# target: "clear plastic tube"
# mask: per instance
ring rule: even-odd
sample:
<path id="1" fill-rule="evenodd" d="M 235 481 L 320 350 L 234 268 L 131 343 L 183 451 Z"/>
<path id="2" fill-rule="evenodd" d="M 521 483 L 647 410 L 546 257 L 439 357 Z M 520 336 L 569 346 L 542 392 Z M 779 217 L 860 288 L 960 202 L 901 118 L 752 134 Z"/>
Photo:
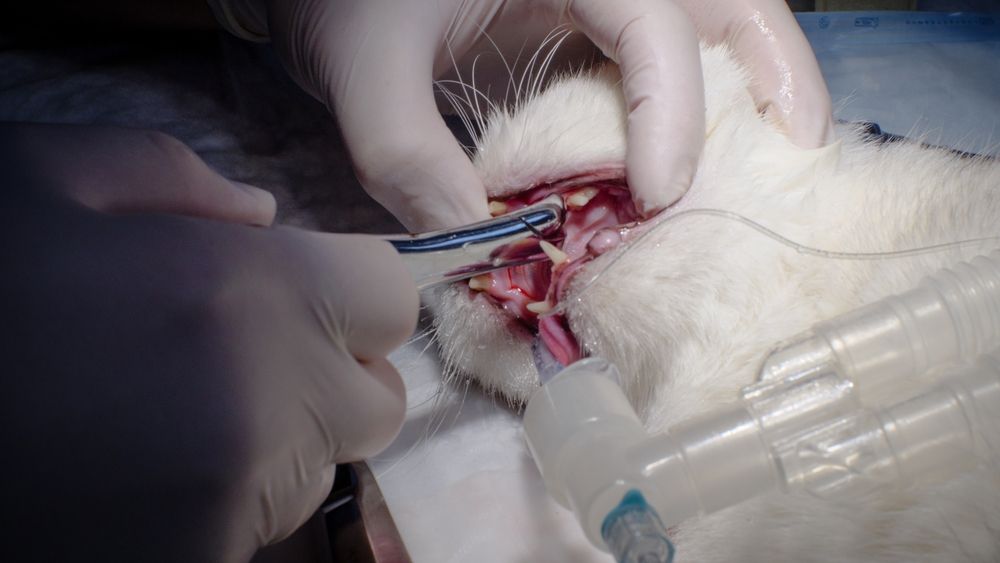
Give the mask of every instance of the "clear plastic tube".
<path id="1" fill-rule="evenodd" d="M 592 544 L 605 549 L 601 524 L 632 492 L 640 494 L 665 528 L 691 517 L 719 510 L 771 490 L 800 490 L 822 498 L 845 497 L 894 483 L 932 481 L 979 464 L 1000 462 L 1000 315 L 1000 255 L 998 251 L 931 275 L 912 291 L 887 298 L 817 326 L 765 360 L 761 381 L 741 391 L 738 402 L 654 436 L 648 436 L 617 383 L 617 371 L 604 360 L 592 357 L 567 367 L 533 395 L 525 410 L 524 425 L 529 446 L 552 497 L 575 512 Z M 935 378 L 917 378 L 896 387 L 913 394 L 870 405 L 861 398 L 872 385 L 920 375 L 929 369 L 960 361 L 967 363 Z M 967 361 L 992 348 L 971 367 Z"/>
<path id="2" fill-rule="evenodd" d="M 525 430 L 530 448 L 552 497 L 575 512 L 592 543 L 607 550 L 601 533 L 607 518 L 632 490 L 646 498 L 665 529 L 691 517 L 720 510 L 771 490 L 800 490 L 821 498 L 849 498 L 890 484 L 933 482 L 979 464 L 1000 462 L 1000 349 L 909 398 L 880 409 L 860 408 L 831 417 L 774 418 L 781 424 L 771 425 L 753 412 L 759 406 L 742 401 L 726 409 L 674 427 L 662 434 L 648 437 L 615 381 L 602 375 L 615 369 L 597 357 L 572 365 L 533 396 L 525 412 Z"/>
<path id="3" fill-rule="evenodd" d="M 1000 241 L 1000 235 L 978 237 L 960 240 L 944 242 L 917 247 L 875 252 L 856 252 L 813 247 L 791 239 L 742 214 L 724 209 L 704 208 L 693 208 L 665 214 L 657 223 L 638 230 L 637 236 L 615 250 L 604 263 L 585 280 L 574 283 L 573 301 L 579 301 L 589 288 L 619 261 L 639 247 L 651 240 L 653 234 L 671 224 L 692 217 L 712 217 L 740 224 L 764 236 L 801 254 L 834 260 L 863 261 L 877 261 L 912 257 L 947 250 L 953 250 L 965 247 L 975 247 L 980 248 L 987 244 Z M 566 301 L 561 301 L 553 311 L 565 313 Z"/>
<path id="4" fill-rule="evenodd" d="M 760 370 L 760 380 L 778 380 L 835 365 L 841 375 L 863 386 L 877 386 L 884 380 L 920 374 L 933 367 L 956 361 L 969 361 L 991 349 L 1000 341 L 1000 249 L 987 256 L 981 256 L 942 270 L 926 278 L 914 289 L 899 295 L 889 297 L 817 325 L 770 355 Z"/>
<path id="5" fill-rule="evenodd" d="M 959 369 L 913 397 L 881 409 L 862 409 L 853 414 L 810 429 L 792 439 L 772 444 L 775 466 L 780 472 L 785 490 L 802 490 L 818 497 L 843 499 L 869 493 L 883 486 L 897 484 L 924 484 L 943 480 L 981 464 L 1000 463 L 1000 349 L 982 357 L 975 365 Z"/>

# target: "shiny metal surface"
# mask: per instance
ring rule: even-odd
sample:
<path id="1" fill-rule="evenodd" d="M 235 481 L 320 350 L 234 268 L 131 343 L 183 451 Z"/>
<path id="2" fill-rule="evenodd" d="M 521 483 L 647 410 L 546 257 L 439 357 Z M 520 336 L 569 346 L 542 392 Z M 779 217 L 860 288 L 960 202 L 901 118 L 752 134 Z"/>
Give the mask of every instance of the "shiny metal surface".
<path id="1" fill-rule="evenodd" d="M 261 548 L 249 563 L 411 563 L 410 557 L 395 524 L 373 474 L 365 462 L 337 466 L 337 475 L 330 494 L 317 511 L 297 530 L 289 537 L 275 544 Z"/>
<path id="2" fill-rule="evenodd" d="M 349 507 L 342 507 L 340 516 L 332 517 L 332 512 L 327 512 L 326 524 L 330 540 L 331 556 L 332 562 L 370 563 L 411 563 L 410 557 L 395 524 L 373 474 L 365 462 L 350 463 L 350 470 L 354 477 L 355 485 Z M 336 509 L 327 504 L 322 510 L 331 511 Z"/>
<path id="3" fill-rule="evenodd" d="M 564 207 L 561 197 L 554 195 L 535 204 L 502 216 L 457 228 L 421 234 L 385 237 L 397 250 L 409 268 L 420 290 L 435 285 L 473 277 L 494 270 L 548 259 L 537 243 L 557 231 L 563 222 Z"/>

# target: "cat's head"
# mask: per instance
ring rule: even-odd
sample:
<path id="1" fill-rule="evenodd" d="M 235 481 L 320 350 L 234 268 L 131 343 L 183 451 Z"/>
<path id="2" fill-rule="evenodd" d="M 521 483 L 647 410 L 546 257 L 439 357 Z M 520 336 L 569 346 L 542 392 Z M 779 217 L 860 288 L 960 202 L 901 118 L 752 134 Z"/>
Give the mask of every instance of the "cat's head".
<path id="1" fill-rule="evenodd" d="M 516 403 L 525 399 L 539 384 L 530 349 L 537 335 L 564 364 L 580 355 L 599 354 L 617 364 L 625 375 L 625 389 L 640 407 L 652 399 L 652 389 L 668 376 L 663 362 L 696 362 L 692 338 L 706 345 L 714 336 L 706 333 L 707 315 L 726 314 L 726 307 L 700 308 L 699 291 L 715 291 L 729 274 L 714 267 L 720 247 L 735 244 L 726 225 L 696 216 L 674 225 L 656 226 L 657 218 L 642 223 L 632 203 L 625 171 L 626 113 L 617 67 L 611 66 L 563 77 L 512 110 L 493 113 L 479 140 L 475 163 L 487 189 L 492 211 L 499 214 L 559 193 L 567 207 L 566 221 L 551 262 L 500 271 L 440 290 L 431 297 L 440 349 L 449 371 L 468 375 Z M 759 114 L 748 91 L 746 75 L 723 47 L 702 50 L 705 91 L 706 143 L 692 188 L 665 216 L 687 208 L 755 204 L 752 184 L 732 189 L 733 177 L 751 178 L 770 167 L 768 153 L 784 154 L 793 149 L 777 129 Z M 742 299 L 742 295 L 714 296 L 724 302 Z M 705 233 L 714 233 L 712 244 L 706 244 Z M 637 241 L 626 253 L 619 249 Z M 707 221 L 707 226 L 688 228 Z"/>

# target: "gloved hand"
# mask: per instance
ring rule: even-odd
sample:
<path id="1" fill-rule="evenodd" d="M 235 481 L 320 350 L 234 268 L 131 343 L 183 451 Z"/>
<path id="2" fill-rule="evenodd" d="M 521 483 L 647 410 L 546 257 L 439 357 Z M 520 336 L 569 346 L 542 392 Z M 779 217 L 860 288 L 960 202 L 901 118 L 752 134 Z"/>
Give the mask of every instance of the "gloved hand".
<path id="1" fill-rule="evenodd" d="M 245 561 L 257 547 L 285 537 L 309 516 L 329 492 L 335 463 L 365 458 L 386 446 L 401 425 L 405 402 L 401 379 L 385 357 L 413 331 L 419 304 L 413 282 L 392 247 L 375 238 L 245 226 L 238 223 L 269 224 L 274 215 L 274 200 L 258 189 L 231 185 L 176 140 L 154 132 L 59 126 L 10 126 L 0 129 L 0 163 L 5 200 L 0 212 L 0 262 L 9 266 L 0 280 L 6 372 L 3 391 L 4 529 L 38 560 L 169 561 Z"/>
<path id="2" fill-rule="evenodd" d="M 759 109 L 781 124 L 791 140 L 800 147 L 809 149 L 824 146 L 833 140 L 832 110 L 829 94 L 812 49 L 784 0 L 673 0 L 687 12 L 696 26 L 700 37 L 710 44 L 727 43 L 738 60 L 747 67 L 753 78 L 750 89 Z"/>
<path id="3" fill-rule="evenodd" d="M 688 18 L 675 4 L 660 0 L 609 2 L 605 0 L 520 0 L 502 1 L 432 0 L 400 2 L 396 0 L 216 0 L 217 13 L 262 37 L 270 35 L 292 76 L 336 114 L 362 185 L 411 230 L 422 231 L 489 218 L 484 188 L 468 159 L 437 112 L 432 81 L 489 36 L 498 38 L 526 36 L 528 53 L 556 25 L 572 22 L 621 67 L 630 111 L 627 171 L 640 209 L 650 212 L 675 200 L 689 185 L 703 140 L 702 92 L 696 36 Z"/>
<path id="4" fill-rule="evenodd" d="M 433 0 L 400 2 L 396 0 L 210 0 L 220 17 L 247 37 L 271 37 L 293 77 L 336 114 L 363 186 L 411 230 L 428 230 L 487 218 L 485 191 L 467 158 L 437 114 L 433 96 L 432 80 L 471 53 L 492 51 L 494 45 L 528 46 L 527 53 L 555 26 L 568 23 L 580 29 L 604 54 L 621 66 L 625 98 L 629 109 L 626 172 L 637 207 L 647 217 L 678 199 L 689 187 L 704 140 L 703 88 L 695 26 L 711 41 L 732 40 L 738 55 L 759 77 L 755 94 L 762 107 L 775 108 L 797 143 L 812 147 L 828 140 L 829 100 L 815 61 L 788 8 L 779 0 L 708 1 L 694 0 L 633 0 L 628 2 L 600 0 Z M 503 53 L 510 59 L 519 53 Z"/>

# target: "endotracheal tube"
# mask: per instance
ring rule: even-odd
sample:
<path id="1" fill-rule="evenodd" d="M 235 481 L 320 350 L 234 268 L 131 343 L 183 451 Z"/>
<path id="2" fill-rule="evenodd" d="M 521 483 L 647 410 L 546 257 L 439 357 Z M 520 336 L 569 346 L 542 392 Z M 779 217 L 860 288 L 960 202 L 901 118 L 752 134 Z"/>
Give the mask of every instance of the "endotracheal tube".
<path id="1" fill-rule="evenodd" d="M 764 363 L 758 381 L 742 390 L 735 403 L 656 435 L 648 435 L 619 386 L 616 368 L 600 358 L 588 358 L 566 368 L 532 395 L 523 417 L 527 442 L 552 497 L 575 512 L 590 542 L 622 561 L 669 561 L 673 552 L 665 530 L 689 518 L 719 510 L 771 490 L 800 491 L 822 498 L 844 498 L 899 484 L 919 484 L 948 477 L 977 465 L 1000 463 L 1000 250 L 928 276 L 915 288 L 822 323 L 772 353 Z M 885 395 L 889 388 L 910 390 L 907 396 Z"/>

